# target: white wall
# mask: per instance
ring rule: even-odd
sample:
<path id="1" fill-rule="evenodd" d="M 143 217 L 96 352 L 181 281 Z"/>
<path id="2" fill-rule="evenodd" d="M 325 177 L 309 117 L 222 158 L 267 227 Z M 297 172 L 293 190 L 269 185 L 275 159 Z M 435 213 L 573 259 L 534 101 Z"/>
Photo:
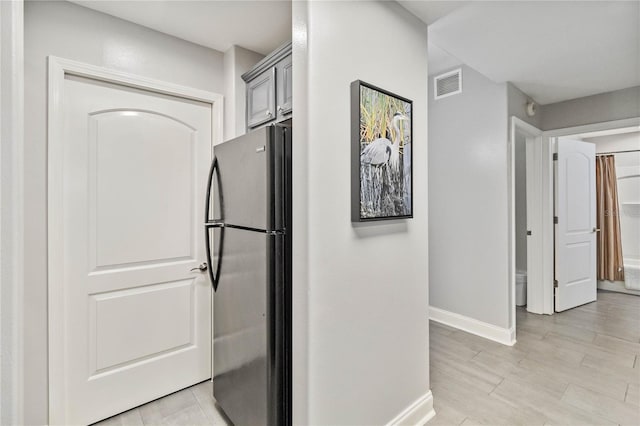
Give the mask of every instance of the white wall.
<path id="1" fill-rule="evenodd" d="M 640 86 L 629 88 L 552 104 L 541 106 L 542 126 L 543 130 L 559 129 L 589 124 L 640 117 Z"/>
<path id="2" fill-rule="evenodd" d="M 47 254 L 46 171 L 47 167 L 46 122 L 46 55 L 54 55 L 218 93 L 224 93 L 223 53 L 183 41 L 116 18 L 65 2 L 26 2 L 25 7 L 25 219 L 26 224 L 24 253 L 29 265 L 25 272 L 25 358 L 24 362 L 25 388 L 25 424 L 43 424 L 47 422 Z"/>
<path id="3" fill-rule="evenodd" d="M 21 414 L 22 348 L 22 234 L 23 227 L 22 198 L 23 125 L 22 121 L 23 113 L 22 103 L 23 83 L 22 60 L 23 37 L 22 26 L 23 6 L 22 2 L 0 2 L 0 424 L 5 425 L 19 424 L 23 422 Z"/>
<path id="4" fill-rule="evenodd" d="M 246 99 L 245 83 L 240 76 L 249 70 L 265 56 L 238 46 L 234 45 L 224 53 L 224 76 L 225 80 L 224 107 L 225 112 L 224 119 L 224 141 L 246 133 L 246 115 L 245 111 Z"/>
<path id="5" fill-rule="evenodd" d="M 463 90 L 461 94 L 435 100 L 429 95 L 429 224 L 430 302 L 432 306 L 506 329 L 510 328 L 509 270 L 508 163 L 508 120 L 507 85 L 495 83 L 468 66 L 463 66 Z M 430 76 L 429 85 L 430 90 L 434 80 Z"/>
<path id="6" fill-rule="evenodd" d="M 596 153 L 614 152 L 618 151 L 635 150 L 640 150 L 640 133 L 637 131 L 632 132 L 594 137 L 590 138 L 583 138 L 584 141 L 596 144 Z"/>
<path id="7" fill-rule="evenodd" d="M 385 424 L 429 392 L 428 313 L 427 102 L 427 27 L 394 2 L 293 2 L 294 111 L 294 380 L 294 415 L 296 423 L 318 425 Z M 361 79 L 414 100 L 414 219 L 353 225 L 350 221 L 350 82 Z M 374 23 L 384 23 L 384 29 L 377 30 Z"/>

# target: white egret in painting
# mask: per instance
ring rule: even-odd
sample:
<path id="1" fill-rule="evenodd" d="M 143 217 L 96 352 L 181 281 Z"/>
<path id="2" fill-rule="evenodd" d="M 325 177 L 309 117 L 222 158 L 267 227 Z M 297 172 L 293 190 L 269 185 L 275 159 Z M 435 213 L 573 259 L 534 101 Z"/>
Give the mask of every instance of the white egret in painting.
<path id="1" fill-rule="evenodd" d="M 399 169 L 400 128 L 399 125 L 400 121 L 409 119 L 406 115 L 400 112 L 396 112 L 393 117 L 392 124 L 395 130 L 393 142 L 386 138 L 378 138 L 369 143 L 363 150 L 360 156 L 360 160 L 362 164 L 369 164 L 375 166 L 380 166 L 387 163 L 397 173 Z"/>

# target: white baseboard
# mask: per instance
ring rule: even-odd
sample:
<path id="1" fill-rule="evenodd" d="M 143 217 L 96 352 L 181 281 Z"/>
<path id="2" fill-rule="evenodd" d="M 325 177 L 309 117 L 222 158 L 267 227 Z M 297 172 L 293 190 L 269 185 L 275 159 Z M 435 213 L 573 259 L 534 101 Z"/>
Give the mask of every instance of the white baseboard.
<path id="1" fill-rule="evenodd" d="M 433 399 L 432 392 L 429 391 L 417 400 L 387 424 L 387 426 L 423 426 L 436 415 L 433 406 Z"/>
<path id="2" fill-rule="evenodd" d="M 455 313 L 429 306 L 429 318 L 434 321 L 489 339 L 505 345 L 512 346 L 516 343 L 515 328 L 504 328 Z"/>

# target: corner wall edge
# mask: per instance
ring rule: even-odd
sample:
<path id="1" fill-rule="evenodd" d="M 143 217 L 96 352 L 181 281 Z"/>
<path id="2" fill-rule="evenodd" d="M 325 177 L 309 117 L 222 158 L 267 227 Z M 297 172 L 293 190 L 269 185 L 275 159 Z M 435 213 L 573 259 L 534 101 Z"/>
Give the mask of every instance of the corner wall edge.
<path id="1" fill-rule="evenodd" d="M 430 306 L 429 309 L 429 319 L 470 333 L 508 346 L 513 346 L 516 342 L 516 332 L 515 327 L 504 328 L 469 317 L 452 312 Z"/>

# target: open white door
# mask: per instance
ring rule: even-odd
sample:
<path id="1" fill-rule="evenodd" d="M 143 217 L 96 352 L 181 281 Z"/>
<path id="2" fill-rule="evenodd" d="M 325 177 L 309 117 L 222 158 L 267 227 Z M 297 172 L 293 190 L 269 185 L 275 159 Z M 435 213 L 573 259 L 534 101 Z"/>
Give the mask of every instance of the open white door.
<path id="1" fill-rule="evenodd" d="M 557 224 L 555 230 L 555 262 L 557 286 L 555 290 L 555 310 L 559 312 L 596 300 L 597 289 L 596 276 L 596 208 L 595 177 L 595 146 L 589 143 L 560 137 L 557 142 L 556 207 Z"/>
<path id="2" fill-rule="evenodd" d="M 542 197 L 541 176 L 539 164 L 541 159 L 540 147 L 535 144 L 541 145 L 537 139 L 529 137 L 525 141 L 526 157 L 526 207 L 527 235 L 526 239 L 527 283 L 527 311 L 535 313 L 542 313 L 542 302 L 539 289 L 543 284 L 541 258 L 540 254 L 542 245 L 542 239 L 543 233 L 542 228 L 541 195 Z"/>

